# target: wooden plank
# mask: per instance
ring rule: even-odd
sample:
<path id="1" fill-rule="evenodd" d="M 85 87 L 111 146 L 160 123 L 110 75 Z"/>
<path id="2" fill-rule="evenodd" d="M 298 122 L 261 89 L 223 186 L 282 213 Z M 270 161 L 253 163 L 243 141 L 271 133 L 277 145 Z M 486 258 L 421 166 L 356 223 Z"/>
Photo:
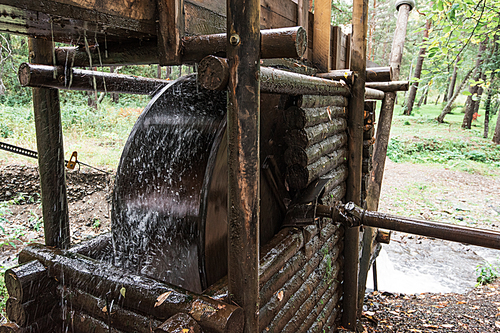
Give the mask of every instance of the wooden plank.
<path id="1" fill-rule="evenodd" d="M 200 6 L 189 1 L 185 1 L 184 5 L 185 19 L 185 33 L 188 35 L 205 35 L 218 33 L 222 33 L 226 31 L 226 17 L 225 13 L 223 14 L 213 12 L 206 8 Z"/>
<path id="2" fill-rule="evenodd" d="M 162 66 L 181 62 L 181 43 L 184 32 L 183 0 L 157 0 L 158 16 L 158 26 L 157 41 L 159 57 L 159 64 Z"/>
<path id="3" fill-rule="evenodd" d="M 316 0 L 315 3 L 314 23 L 313 48 L 313 64 L 321 71 L 329 71 L 331 68 L 331 51 L 330 53 L 331 39 L 331 0 Z"/>
<path id="4" fill-rule="evenodd" d="M 331 68 L 332 70 L 346 68 L 341 65 L 341 33 L 342 35 L 341 28 L 338 26 L 333 26 L 332 28 L 331 45 L 331 60 L 332 58 Z"/>

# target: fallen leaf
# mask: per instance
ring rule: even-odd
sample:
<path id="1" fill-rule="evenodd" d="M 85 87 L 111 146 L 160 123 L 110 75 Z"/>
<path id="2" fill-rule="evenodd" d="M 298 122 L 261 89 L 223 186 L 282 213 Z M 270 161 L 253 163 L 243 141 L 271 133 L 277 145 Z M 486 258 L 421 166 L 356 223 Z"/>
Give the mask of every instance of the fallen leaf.
<path id="1" fill-rule="evenodd" d="M 495 326 L 496 328 L 500 328 L 500 322 L 499 321 L 495 321 Z"/>
<path id="2" fill-rule="evenodd" d="M 452 324 L 445 324 L 441 325 L 443 328 L 452 328 L 455 326 Z"/>
<path id="3" fill-rule="evenodd" d="M 422 325 L 426 328 L 434 329 L 438 329 L 438 326 L 436 325 L 428 324 L 424 324 Z"/>
<path id="4" fill-rule="evenodd" d="M 466 302 L 464 301 L 459 301 L 455 304 L 466 304 Z"/>
<path id="5" fill-rule="evenodd" d="M 106 313 L 107 311 L 107 306 L 105 306 L 102 308 L 102 312 Z"/>
<path id="6" fill-rule="evenodd" d="M 155 307 L 157 307 L 161 305 L 168 297 L 172 292 L 173 291 L 169 291 L 164 293 L 159 296 L 158 297 L 156 302 L 154 306 Z"/>
<path id="7" fill-rule="evenodd" d="M 371 311 L 367 311 L 363 313 L 363 314 L 367 316 L 371 316 L 375 315 L 375 312 Z"/>
<path id="8" fill-rule="evenodd" d="M 184 333 L 189 333 L 189 329 L 183 328 L 182 331 Z"/>
<path id="9" fill-rule="evenodd" d="M 123 287 L 120 289 L 120 293 L 125 299 L 125 295 L 126 291 L 125 287 Z"/>
<path id="10" fill-rule="evenodd" d="M 284 293 L 282 290 L 278 292 L 277 297 L 280 302 L 283 300 Z"/>

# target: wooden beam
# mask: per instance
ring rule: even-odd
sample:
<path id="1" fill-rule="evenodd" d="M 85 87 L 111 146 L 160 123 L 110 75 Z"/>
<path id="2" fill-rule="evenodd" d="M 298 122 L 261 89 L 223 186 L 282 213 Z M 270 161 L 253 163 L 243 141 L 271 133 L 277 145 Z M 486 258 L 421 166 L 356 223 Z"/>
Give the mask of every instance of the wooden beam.
<path id="1" fill-rule="evenodd" d="M 260 59 L 260 0 L 227 0 L 227 54 L 229 69 L 228 99 L 227 110 L 228 166 L 228 284 L 230 300 L 243 307 L 245 322 L 244 333 L 258 333 L 259 327 L 259 241 L 260 195 L 260 153 L 259 149 L 260 129 L 260 88 L 259 81 Z"/>
<path id="2" fill-rule="evenodd" d="M 327 72 L 331 69 L 331 53 L 330 49 L 331 45 L 331 0 L 316 0 L 315 3 L 314 15 L 313 50 L 313 63 L 320 71 Z"/>
<path id="3" fill-rule="evenodd" d="M 162 66 L 181 62 L 181 43 L 184 32 L 183 0 L 156 0 L 158 11 L 158 29 L 157 36 L 158 46 L 159 64 Z"/>
<path id="4" fill-rule="evenodd" d="M 38 159 L 41 191 L 42 211 L 44 225 L 45 245 L 63 248 L 68 248 L 70 244 L 70 233 L 65 176 L 65 163 L 61 119 L 58 90 L 47 88 L 33 88 L 33 103 L 37 142 Z M 53 61 L 53 43 L 45 40 L 29 38 L 30 62 L 51 65 Z"/>

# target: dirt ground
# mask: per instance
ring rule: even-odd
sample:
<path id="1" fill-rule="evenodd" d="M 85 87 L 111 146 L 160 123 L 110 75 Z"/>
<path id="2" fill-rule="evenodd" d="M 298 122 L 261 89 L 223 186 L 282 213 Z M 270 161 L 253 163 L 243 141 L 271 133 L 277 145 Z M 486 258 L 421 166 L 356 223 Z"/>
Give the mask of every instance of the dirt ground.
<path id="1" fill-rule="evenodd" d="M 500 178 L 472 175 L 461 172 L 410 164 L 398 164 L 388 161 L 380 210 L 391 213 L 407 212 L 410 216 L 441 220 L 452 220 L 460 224 L 499 230 L 499 224 L 500 204 L 499 200 Z M 500 332 L 500 281 L 487 286 L 476 288 L 464 294 L 451 293 L 445 294 L 403 294 L 384 292 L 373 292 L 367 295 L 363 315 L 364 332 Z M 3 211 L 6 233 L 0 236 L 0 243 L 6 244 L 0 248 L 0 264 L 5 267 L 14 265 L 17 252 L 29 241 L 43 242 L 43 232 L 40 221 L 41 211 L 39 200 L 38 172 L 35 166 L 0 165 L 0 202 L 12 201 L 18 204 L 9 204 Z M 72 242 L 76 243 L 110 229 L 110 201 L 112 189 L 112 176 L 87 169 L 67 173 L 69 209 Z M 418 183 L 416 198 L 410 195 L 409 189 L 414 189 Z M 9 237 L 9 233 L 19 236 L 19 241 Z M 421 199 L 429 200 L 425 205 L 418 203 Z"/>

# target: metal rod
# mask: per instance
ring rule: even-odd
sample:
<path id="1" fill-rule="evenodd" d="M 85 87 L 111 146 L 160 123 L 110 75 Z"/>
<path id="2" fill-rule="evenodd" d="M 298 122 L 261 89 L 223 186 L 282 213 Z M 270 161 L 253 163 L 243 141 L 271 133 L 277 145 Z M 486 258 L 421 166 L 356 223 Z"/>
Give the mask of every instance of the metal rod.
<path id="1" fill-rule="evenodd" d="M 348 125 L 349 129 L 349 138 L 348 145 L 349 151 L 347 160 L 349 172 L 346 182 L 346 200 L 361 204 L 362 161 L 363 139 L 364 110 L 366 70 L 366 45 L 368 0 L 353 0 L 353 24 L 351 56 L 351 70 L 358 74 L 352 88 L 352 94 L 349 103 Z M 344 327 L 351 330 L 355 330 L 357 321 L 358 293 L 359 227 L 346 229 L 344 256 L 345 260 L 344 275 L 344 294 L 342 322 Z"/>
<path id="2" fill-rule="evenodd" d="M 65 176 L 65 166 L 63 140 L 58 89 L 33 88 L 33 102 L 37 143 L 38 159 L 40 179 L 42 211 L 44 226 L 45 245 L 62 248 L 68 248 L 70 244 L 70 233 Z M 30 62 L 52 65 L 53 43 L 42 39 L 29 38 Z"/>
<path id="3" fill-rule="evenodd" d="M 372 268 L 373 281 L 374 287 L 374 291 L 378 291 L 378 281 L 377 272 L 376 259 L 373 261 Z"/>
<path id="4" fill-rule="evenodd" d="M 39 87 L 73 90 L 106 92 L 111 93 L 149 94 L 172 82 L 167 80 L 153 79 L 128 75 L 78 69 L 74 68 L 66 68 L 61 66 L 36 65 L 32 64 L 24 63 L 19 66 L 18 77 L 22 86 Z"/>
<path id="5" fill-rule="evenodd" d="M 103 53 L 103 47 L 91 46 L 88 54 L 84 47 L 60 47 L 55 50 L 58 65 L 85 67 L 89 67 L 89 52 L 93 64 L 108 66 L 113 65 L 122 65 L 151 64 L 159 62 L 157 40 L 127 43 L 108 43 L 106 49 L 106 57 Z M 261 30 L 261 50 L 261 58 L 301 58 L 307 50 L 307 31 L 301 27 L 288 27 L 284 28 Z M 164 65 L 178 65 L 184 63 L 195 63 L 200 61 L 208 55 L 226 56 L 226 49 L 227 35 L 223 34 L 189 36 L 183 37 L 180 60 L 168 62 Z"/>
<path id="6" fill-rule="evenodd" d="M 260 167 L 259 139 L 260 135 L 260 93 L 259 80 L 260 58 L 260 0 L 227 0 L 227 54 L 229 69 L 227 120 L 228 146 L 228 281 L 229 300 L 240 305 L 244 312 L 244 333 L 257 333 L 259 329 L 259 267 Z"/>

